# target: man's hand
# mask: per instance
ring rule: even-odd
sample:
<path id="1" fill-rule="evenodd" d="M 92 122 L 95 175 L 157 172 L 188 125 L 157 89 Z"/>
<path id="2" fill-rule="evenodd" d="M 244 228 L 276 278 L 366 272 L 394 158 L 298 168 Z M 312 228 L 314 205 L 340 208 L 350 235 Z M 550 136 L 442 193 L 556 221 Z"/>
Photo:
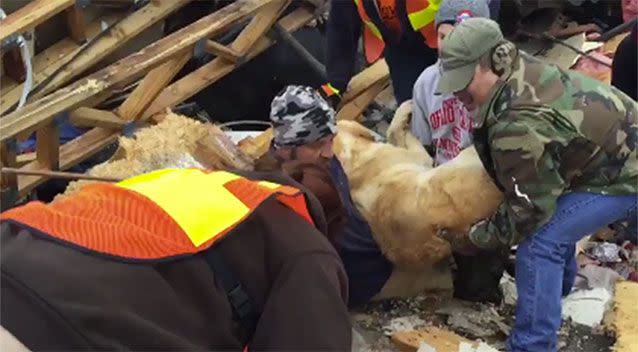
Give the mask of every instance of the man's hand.
<path id="1" fill-rule="evenodd" d="M 458 253 L 464 255 L 476 255 L 480 250 L 477 246 L 472 243 L 469 236 L 469 232 L 465 233 L 455 233 L 448 231 L 445 229 L 439 229 L 438 236 L 448 241 L 451 247 L 453 252 Z"/>

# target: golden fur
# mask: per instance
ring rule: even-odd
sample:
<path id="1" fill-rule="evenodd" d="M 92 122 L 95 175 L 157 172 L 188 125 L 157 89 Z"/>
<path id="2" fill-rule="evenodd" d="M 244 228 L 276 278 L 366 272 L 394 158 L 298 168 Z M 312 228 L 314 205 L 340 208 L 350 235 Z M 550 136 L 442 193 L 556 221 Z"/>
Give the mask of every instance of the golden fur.
<path id="1" fill-rule="evenodd" d="M 438 229 L 448 229 L 452 231 L 467 231 L 472 224 L 491 215 L 504 198 L 484 169 L 474 148 L 465 149 L 456 159 L 433 169 L 431 158 L 415 137 L 408 132 L 410 113 L 410 102 L 406 102 L 398 109 L 388 133 L 388 139 L 392 144 L 375 142 L 370 130 L 354 121 L 338 121 L 339 132 L 334 142 L 335 153 L 342 164 L 349 179 L 353 201 L 371 226 L 375 240 L 389 260 L 399 269 L 419 270 L 434 266 L 449 258 L 451 251 L 448 242 L 437 236 Z"/>

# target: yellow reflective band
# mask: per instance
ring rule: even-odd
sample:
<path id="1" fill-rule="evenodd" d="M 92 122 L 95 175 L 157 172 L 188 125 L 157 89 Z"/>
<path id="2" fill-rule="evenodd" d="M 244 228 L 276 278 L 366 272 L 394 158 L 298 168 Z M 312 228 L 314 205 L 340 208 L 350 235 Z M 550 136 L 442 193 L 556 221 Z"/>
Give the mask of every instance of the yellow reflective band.
<path id="1" fill-rule="evenodd" d="M 364 22 L 366 25 L 371 31 L 374 36 L 382 40 L 383 40 L 382 35 L 376 25 L 371 21 L 364 21 Z"/>
<path id="2" fill-rule="evenodd" d="M 430 0 L 428 7 L 420 11 L 408 14 L 409 19 L 412 26 L 415 31 L 433 22 L 442 0 Z"/>
<path id="3" fill-rule="evenodd" d="M 272 190 L 281 187 L 281 185 L 267 181 L 259 181 L 258 184 Z"/>
<path id="4" fill-rule="evenodd" d="M 223 186 L 227 183 L 241 177 L 227 172 L 219 172 L 205 173 L 200 170 L 192 169 L 165 169 L 137 176 L 118 183 L 117 185 L 143 195 L 151 200 L 172 217 L 189 238 L 195 246 L 199 246 L 241 220 L 249 212 L 249 208 Z"/>

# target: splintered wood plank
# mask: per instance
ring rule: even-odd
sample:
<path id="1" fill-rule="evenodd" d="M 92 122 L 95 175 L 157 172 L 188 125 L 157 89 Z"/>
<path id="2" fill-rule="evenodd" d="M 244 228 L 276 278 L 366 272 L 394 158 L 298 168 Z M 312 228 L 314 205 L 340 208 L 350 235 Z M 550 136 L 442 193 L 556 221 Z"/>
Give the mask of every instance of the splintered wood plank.
<path id="1" fill-rule="evenodd" d="M 369 87 L 355 98 L 341 107 L 337 113 L 336 118 L 338 120 L 355 120 L 360 121 L 363 113 L 366 109 L 384 89 L 388 87 L 389 83 L 389 79 L 377 81 L 374 85 Z"/>
<path id="2" fill-rule="evenodd" d="M 342 106 L 353 100 L 374 85 L 381 81 L 389 80 L 389 69 L 384 59 L 382 59 L 363 70 L 351 79 L 341 101 Z"/>
<path id="3" fill-rule="evenodd" d="M 257 13 L 246 27 L 231 44 L 230 48 L 241 55 L 244 55 L 257 44 L 258 40 L 268 31 L 277 20 L 279 16 L 284 10 L 290 2 L 292 0 L 276 0 L 266 6 Z"/>
<path id="4" fill-rule="evenodd" d="M 33 69 L 34 73 L 33 82 L 34 87 L 44 80 L 61 66 L 80 49 L 80 46 L 70 38 L 66 38 L 48 48 L 33 59 Z M 0 91 L 0 114 L 4 114 L 5 112 L 19 101 L 23 88 L 23 83 L 18 83 L 4 85 Z M 121 18 L 124 14 L 112 15 L 99 17 L 88 25 L 86 33 L 90 40 L 100 33 L 102 20 L 110 24 Z M 8 81 L 7 79 L 3 79 L 2 82 Z"/>
<path id="5" fill-rule="evenodd" d="M 28 152 L 30 153 L 25 153 L 17 155 L 16 166 L 23 166 L 23 165 L 36 160 L 36 153 L 34 152 Z"/>
<path id="6" fill-rule="evenodd" d="M 234 63 L 240 59 L 241 55 L 232 49 L 228 47 L 209 39 L 205 44 L 205 49 L 207 52 L 223 58 Z"/>
<path id="7" fill-rule="evenodd" d="M 52 80 L 47 85 L 44 89 L 33 96 L 35 100 L 53 91 L 67 83 L 116 50 L 143 31 L 186 4 L 192 0 L 157 0 L 151 2 L 145 6 L 131 14 L 117 24 L 105 35 L 99 39 L 89 48 L 72 61 L 69 65 Z"/>
<path id="8" fill-rule="evenodd" d="M 81 136 L 67 143 L 60 147 L 59 162 L 61 170 L 68 169 L 89 158 L 101 150 L 108 145 L 116 141 L 119 134 L 111 132 L 112 130 L 100 128 L 94 128 Z M 27 195 L 32 190 L 46 180 L 47 177 L 27 175 L 21 175 L 17 177 L 17 181 L 20 197 Z M 44 168 L 37 160 L 23 166 L 21 169 L 26 170 L 32 170 L 34 171 L 41 170 Z"/>
<path id="9" fill-rule="evenodd" d="M 140 51 L 131 55 L 60 90 L 25 106 L 19 111 L 13 112 L 4 117 L 3 122 L 0 126 L 0 142 L 9 139 L 20 133 L 28 133 L 36 130 L 51 121 L 55 115 L 63 111 L 75 108 L 87 100 L 105 90 L 110 89 L 138 74 L 143 73 L 164 62 L 178 53 L 195 44 L 200 38 L 212 36 L 226 29 L 234 23 L 269 3 L 269 0 L 239 0 L 221 9 L 174 33 L 159 40 Z"/>
<path id="10" fill-rule="evenodd" d="M 235 64 L 219 58 L 217 58 L 196 70 L 167 87 L 153 102 L 149 108 L 144 112 L 143 119 L 145 120 L 154 115 L 154 120 L 158 122 L 163 118 L 163 114 L 157 114 L 182 102 L 196 94 L 206 87 L 215 82 L 234 70 Z M 279 23 L 283 28 L 290 32 L 294 32 L 312 20 L 314 16 L 311 10 L 304 8 L 299 8 L 281 19 Z M 246 59 L 250 60 L 271 46 L 274 42 L 266 36 L 262 36 L 257 43 L 246 55 Z"/>
<path id="11" fill-rule="evenodd" d="M 146 109 L 158 95 L 172 80 L 192 56 L 192 50 L 189 49 L 173 58 L 156 68 L 150 71 L 135 89 L 120 106 L 117 110 L 117 114 L 125 121 L 131 121 L 140 118 Z"/>
<path id="12" fill-rule="evenodd" d="M 15 166 L 17 162 L 16 152 L 15 149 L 9 148 L 7 147 L 7 143 L 0 143 L 0 166 L 11 167 Z M 0 188 L 10 188 L 18 186 L 18 182 L 17 175 L 13 174 L 0 174 Z"/>
<path id="13" fill-rule="evenodd" d="M 100 127 L 110 129 L 122 129 L 128 123 L 122 119 L 113 112 L 85 107 L 81 107 L 76 109 L 70 113 L 69 120 L 73 125 L 80 127 Z"/>
<path id="14" fill-rule="evenodd" d="M 77 4 L 66 9 L 67 15 L 67 23 L 69 30 L 70 36 L 76 43 L 81 44 L 85 42 L 87 37 L 86 32 L 84 17 L 83 13 L 78 4 Z"/>
<path id="15" fill-rule="evenodd" d="M 431 326 L 421 330 L 403 331 L 395 333 L 390 337 L 392 341 L 401 351 L 410 352 L 416 352 L 420 347 L 421 343 L 425 343 L 436 350 L 438 352 L 455 352 L 459 351 L 460 344 L 463 342 L 473 345 L 473 342 L 451 331 Z"/>
<path id="16" fill-rule="evenodd" d="M 51 170 L 56 170 L 59 166 L 59 129 L 56 123 L 52 121 L 46 126 L 38 130 L 36 134 L 36 159 L 42 167 Z"/>
<path id="17" fill-rule="evenodd" d="M 34 0 L 27 4 L 8 16 L 0 22 L 0 42 L 14 34 L 23 32 L 33 28 L 75 3 L 75 0 Z"/>

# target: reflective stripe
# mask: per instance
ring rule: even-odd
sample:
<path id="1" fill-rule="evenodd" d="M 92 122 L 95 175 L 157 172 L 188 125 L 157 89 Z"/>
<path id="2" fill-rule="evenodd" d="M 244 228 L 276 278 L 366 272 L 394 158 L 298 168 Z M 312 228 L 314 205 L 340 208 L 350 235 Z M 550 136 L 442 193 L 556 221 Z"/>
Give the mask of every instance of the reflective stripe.
<path id="1" fill-rule="evenodd" d="M 306 209 L 303 194 L 295 188 L 266 181 L 254 182 L 228 172 L 218 171 L 209 173 L 198 169 L 164 169 L 141 175 L 119 182 L 116 186 L 141 194 L 163 209 L 180 227 L 196 247 L 224 233 L 247 216 L 262 202 L 273 194 L 280 194 L 279 200 L 294 210 L 312 224 L 312 220 Z"/>
<path id="2" fill-rule="evenodd" d="M 434 22 L 436 14 L 439 8 L 440 4 L 442 0 L 408 0 L 408 17 L 412 27 L 416 31 Z M 427 7 L 423 8 L 426 4 L 427 4 Z"/>
<path id="3" fill-rule="evenodd" d="M 165 169 L 137 176 L 119 183 L 116 185 L 143 195 L 162 208 L 165 212 L 169 214 L 187 235 L 195 246 L 199 246 L 239 221 L 251 210 L 240 200 L 222 185 L 240 178 L 240 176 L 225 172 L 219 172 L 205 173 L 200 170 L 192 169 Z"/>
<path id="4" fill-rule="evenodd" d="M 360 0 L 354 0 L 358 10 L 360 16 L 363 22 L 373 35 L 381 40 L 383 40 L 382 35 L 380 31 L 376 25 L 372 22 L 366 12 L 364 7 Z"/>
<path id="5" fill-rule="evenodd" d="M 323 90 L 327 97 L 329 97 L 333 95 L 339 95 L 340 93 L 340 91 L 333 86 L 332 85 L 331 83 L 328 83 L 321 86 L 322 90 Z"/>

